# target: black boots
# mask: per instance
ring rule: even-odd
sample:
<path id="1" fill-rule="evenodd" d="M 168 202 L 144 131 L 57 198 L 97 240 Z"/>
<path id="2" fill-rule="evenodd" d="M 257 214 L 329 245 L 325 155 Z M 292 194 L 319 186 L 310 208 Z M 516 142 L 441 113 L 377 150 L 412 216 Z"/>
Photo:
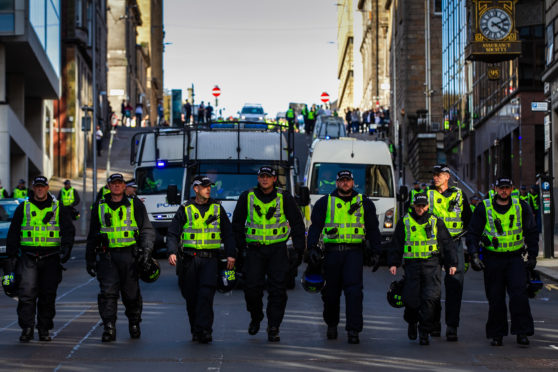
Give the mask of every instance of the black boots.
<path id="1" fill-rule="evenodd" d="M 351 330 L 349 331 L 348 332 L 348 343 L 351 344 L 359 344 L 360 340 L 359 339 L 359 335 L 357 331 Z"/>
<path id="2" fill-rule="evenodd" d="M 503 337 L 499 336 L 500 337 L 494 337 L 491 342 L 491 346 L 502 346 L 503 342 L 502 344 Z"/>
<path id="3" fill-rule="evenodd" d="M 408 338 L 411 340 L 416 340 L 417 338 L 417 323 L 410 323 L 408 326 Z"/>
<path id="4" fill-rule="evenodd" d="M 338 335 L 337 326 L 328 326 L 327 331 L 327 339 L 332 340 L 337 339 Z"/>
<path id="5" fill-rule="evenodd" d="M 280 342 L 279 329 L 278 327 L 268 327 L 267 331 L 268 335 L 268 341 L 273 342 Z"/>
<path id="6" fill-rule="evenodd" d="M 41 341 L 45 341 L 47 342 L 52 340 L 51 336 L 49 335 L 49 331 L 50 330 L 38 328 L 39 340 Z"/>
<path id="7" fill-rule="evenodd" d="M 258 332 L 260 328 L 260 321 L 252 320 L 249 325 L 248 332 L 251 335 L 256 335 Z"/>
<path id="8" fill-rule="evenodd" d="M 141 331 L 139 323 L 129 323 L 129 333 L 131 338 L 134 339 L 139 339 L 141 335 Z"/>
<path id="9" fill-rule="evenodd" d="M 206 344 L 212 342 L 212 336 L 211 332 L 207 331 L 202 331 L 198 333 L 197 337 L 197 341 L 202 344 Z"/>
<path id="10" fill-rule="evenodd" d="M 421 330 L 419 333 L 419 341 L 420 345 L 429 345 L 429 333 Z"/>
<path id="11" fill-rule="evenodd" d="M 34 338 L 34 332 L 33 328 L 23 328 L 19 340 L 22 343 L 27 343 Z"/>
<path id="12" fill-rule="evenodd" d="M 102 335 L 102 342 L 108 342 L 115 341 L 116 337 L 116 331 L 114 323 L 110 322 L 104 324 L 104 331 Z"/>
<path id="13" fill-rule="evenodd" d="M 516 337 L 516 341 L 519 346 L 524 347 L 528 347 L 529 345 L 529 341 L 526 335 L 517 335 Z"/>
<path id="14" fill-rule="evenodd" d="M 447 341 L 452 341 L 450 342 L 458 341 L 457 331 L 457 327 L 449 326 L 449 324 L 446 328 L 446 337 Z"/>

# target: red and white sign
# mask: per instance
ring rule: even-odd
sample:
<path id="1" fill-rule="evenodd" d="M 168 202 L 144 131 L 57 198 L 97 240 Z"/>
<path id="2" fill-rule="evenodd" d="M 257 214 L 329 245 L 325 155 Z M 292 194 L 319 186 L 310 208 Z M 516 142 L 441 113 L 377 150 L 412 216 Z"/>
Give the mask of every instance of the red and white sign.
<path id="1" fill-rule="evenodd" d="M 221 93 L 221 92 L 220 88 L 216 85 L 212 90 L 212 93 L 214 97 L 219 97 Z"/>
<path id="2" fill-rule="evenodd" d="M 321 101 L 325 103 L 327 103 L 328 102 L 330 98 L 328 93 L 327 92 L 323 92 L 321 95 Z"/>

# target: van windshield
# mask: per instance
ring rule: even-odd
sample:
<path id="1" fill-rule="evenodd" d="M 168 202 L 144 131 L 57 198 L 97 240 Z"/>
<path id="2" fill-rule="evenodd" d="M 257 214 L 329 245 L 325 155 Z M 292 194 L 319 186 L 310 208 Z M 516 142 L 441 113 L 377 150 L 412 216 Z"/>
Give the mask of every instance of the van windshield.
<path id="1" fill-rule="evenodd" d="M 325 195 L 331 193 L 336 187 L 336 179 L 337 173 L 341 170 L 349 170 L 353 173 L 355 182 L 354 189 L 358 192 L 370 197 L 394 197 L 393 180 L 392 168 L 388 165 L 360 164 L 328 163 L 315 163 L 313 166 L 310 193 Z"/>
<path id="2" fill-rule="evenodd" d="M 203 163 L 193 170 L 192 177 L 199 174 L 208 176 L 215 184 L 212 188 L 211 193 L 211 198 L 218 200 L 237 200 L 242 192 L 257 186 L 257 172 L 260 167 L 269 164 L 259 163 L 224 163 L 219 164 L 215 163 Z M 284 168 L 275 166 L 276 171 L 278 171 L 278 187 L 285 187 L 287 178 Z M 190 196 L 193 196 L 193 191 L 190 191 Z"/>
<path id="3" fill-rule="evenodd" d="M 263 114 L 264 112 L 262 107 L 252 106 L 246 106 L 245 108 L 244 106 L 241 113 L 244 114 Z"/>
<path id="4" fill-rule="evenodd" d="M 165 194 L 169 185 L 176 185 L 179 192 L 182 190 L 184 168 L 180 167 L 167 167 L 163 168 L 151 167 L 141 168 L 136 169 L 136 182 L 138 186 L 138 190 L 137 191 L 138 195 L 144 195 Z"/>

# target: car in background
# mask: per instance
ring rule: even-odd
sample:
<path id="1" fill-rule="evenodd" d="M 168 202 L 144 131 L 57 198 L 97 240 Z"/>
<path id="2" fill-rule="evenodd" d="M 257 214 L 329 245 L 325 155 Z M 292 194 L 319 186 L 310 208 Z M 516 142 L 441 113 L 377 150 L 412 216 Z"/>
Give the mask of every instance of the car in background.
<path id="1" fill-rule="evenodd" d="M 264 112 L 263 107 L 259 104 L 251 104 L 247 103 L 243 106 L 242 110 L 238 112 L 239 115 L 239 119 L 245 121 L 264 122 L 267 114 Z"/>
<path id="2" fill-rule="evenodd" d="M 19 199 L 0 199 L 0 259 L 7 258 L 6 253 L 6 246 L 7 234 L 15 211 L 18 206 L 21 202 Z"/>
<path id="3" fill-rule="evenodd" d="M 340 117 L 319 115 L 317 119 L 315 124 L 314 131 L 312 137 L 313 140 L 320 139 L 328 140 L 331 139 L 336 139 L 347 136 L 344 120 Z"/>

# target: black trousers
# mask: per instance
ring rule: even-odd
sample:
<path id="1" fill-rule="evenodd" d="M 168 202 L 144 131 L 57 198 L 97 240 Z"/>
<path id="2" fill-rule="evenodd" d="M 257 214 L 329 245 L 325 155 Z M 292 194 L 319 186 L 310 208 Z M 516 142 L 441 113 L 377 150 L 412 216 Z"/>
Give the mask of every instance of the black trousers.
<path id="1" fill-rule="evenodd" d="M 526 285 L 527 281 L 525 265 L 523 259 L 520 255 L 507 255 L 489 254 L 485 253 L 483 260 L 485 264 L 484 277 L 486 295 L 489 302 L 489 310 L 488 319 L 486 325 L 486 334 L 487 338 L 506 336 L 508 332 L 507 312 L 505 298 L 506 300 L 506 290 L 509 297 L 509 309 L 511 317 L 511 334 L 517 335 L 518 334 L 530 336 L 534 334 L 534 325 L 528 298 Z"/>
<path id="2" fill-rule="evenodd" d="M 98 296 L 98 306 L 100 315 L 104 323 L 114 323 L 117 318 L 117 301 L 120 293 L 125 307 L 125 313 L 130 323 L 139 323 L 141 319 L 142 308 L 143 304 L 138 281 L 138 272 L 135 259 L 132 254 L 132 247 L 117 249 L 111 249 L 106 253 L 101 253 L 97 262 L 97 276 L 100 286 L 100 293 Z"/>
<path id="3" fill-rule="evenodd" d="M 36 259 L 24 253 L 23 252 L 17 263 L 16 276 L 19 284 L 17 309 L 19 326 L 22 328 L 33 328 L 35 324 L 35 315 L 37 318 L 37 328 L 42 329 L 49 330 L 53 328 L 53 321 L 55 314 L 55 301 L 58 286 L 62 278 L 62 272 L 60 264 L 60 258 L 58 254 L 54 254 L 37 261 Z"/>
<path id="4" fill-rule="evenodd" d="M 363 251 L 359 249 L 344 251 L 326 251 L 323 267 L 324 277 L 326 284 L 321 292 L 324 305 L 323 316 L 325 323 L 329 326 L 338 326 L 340 315 L 340 297 L 343 290 L 346 304 L 346 330 L 361 332 L 363 327 Z"/>
<path id="5" fill-rule="evenodd" d="M 268 294 L 268 300 L 266 312 L 269 327 L 279 327 L 283 319 L 287 301 L 286 285 L 286 281 L 289 270 L 289 265 L 286 242 L 264 246 L 249 246 L 247 250 L 244 266 L 245 282 L 245 286 L 244 290 L 247 310 L 251 315 L 252 320 L 259 321 L 263 320 L 263 291 L 267 288 Z"/>
<path id="6" fill-rule="evenodd" d="M 440 301 L 441 291 L 441 270 L 438 257 L 432 257 L 428 259 L 405 259 L 404 267 L 405 273 L 405 279 L 403 291 L 403 300 L 405 305 L 404 320 L 411 324 L 418 323 L 420 331 L 430 332 L 434 326 L 436 304 Z"/>
<path id="7" fill-rule="evenodd" d="M 201 258 L 197 256 L 190 256 L 186 255 L 179 259 L 177 264 L 178 284 L 182 295 L 186 301 L 186 307 L 192 334 L 197 334 L 203 331 L 211 333 L 214 317 L 213 306 L 213 302 L 217 285 L 218 273 L 218 258 Z"/>
<path id="8" fill-rule="evenodd" d="M 449 270 L 449 266 L 445 266 L 445 271 L 444 281 L 446 301 L 445 302 L 445 321 L 447 326 L 459 327 L 460 319 L 460 312 L 463 292 L 464 274 L 464 266 L 465 262 L 464 257 L 464 250 L 462 240 L 456 243 L 457 255 L 458 261 L 456 273 L 452 276 L 448 274 Z M 440 321 L 441 315 L 441 304 L 439 299 L 436 304 L 435 317 L 435 323 L 432 330 L 440 331 L 441 327 Z"/>

